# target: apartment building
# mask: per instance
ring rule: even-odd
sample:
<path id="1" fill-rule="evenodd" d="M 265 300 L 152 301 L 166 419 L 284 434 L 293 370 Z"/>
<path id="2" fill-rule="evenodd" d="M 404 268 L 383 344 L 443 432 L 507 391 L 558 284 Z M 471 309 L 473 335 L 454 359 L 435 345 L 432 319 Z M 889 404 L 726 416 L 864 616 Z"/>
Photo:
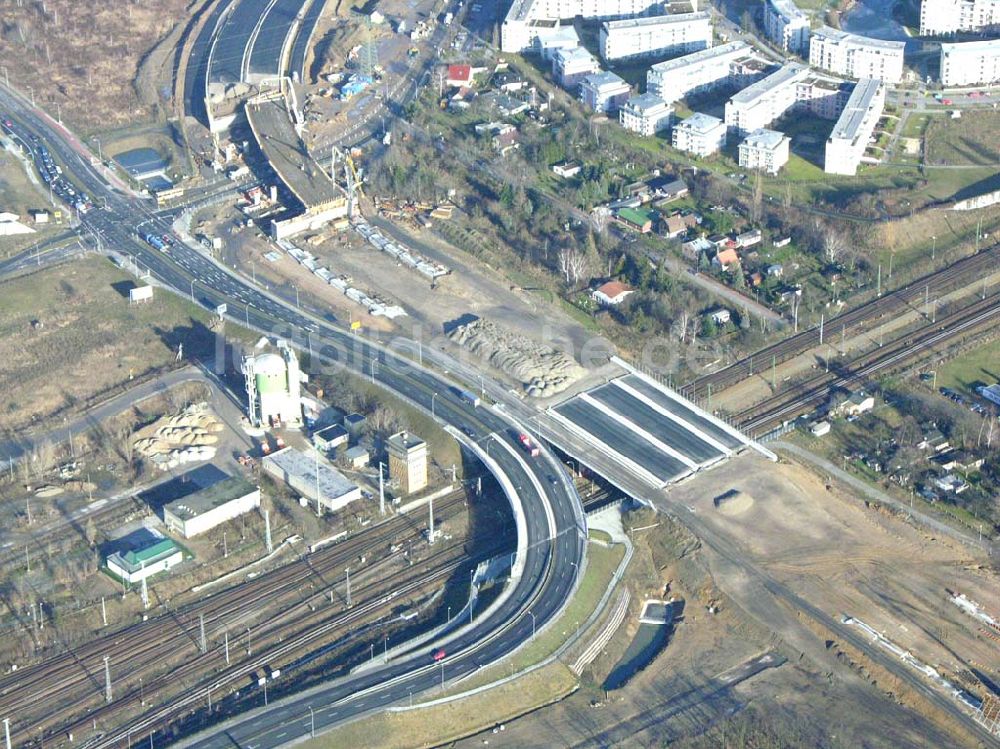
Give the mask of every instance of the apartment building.
<path id="1" fill-rule="evenodd" d="M 853 78 L 877 78 L 892 86 L 902 81 L 905 42 L 880 40 L 848 33 L 826 26 L 812 31 L 809 50 L 809 61 L 811 65 L 837 74 Z"/>
<path id="2" fill-rule="evenodd" d="M 672 144 L 674 148 L 693 154 L 700 157 L 705 157 L 720 150 L 725 147 L 727 136 L 727 129 L 725 123 L 718 118 L 701 113 L 696 113 L 674 126 L 672 133 Z"/>
<path id="3" fill-rule="evenodd" d="M 580 83 L 580 98 L 587 108 L 595 112 L 611 113 L 616 111 L 626 102 L 631 92 L 630 85 L 619 76 L 610 72 L 603 71 L 583 77 Z"/>
<path id="4" fill-rule="evenodd" d="M 1000 27 L 1000 0 L 922 0 L 920 10 L 920 18 L 919 35 L 924 36 L 939 36 L 964 31 L 976 31 L 987 30 L 993 27 Z"/>
<path id="5" fill-rule="evenodd" d="M 810 26 L 808 17 L 797 7 L 793 0 L 766 0 L 764 8 L 764 28 L 766 36 L 783 51 L 805 55 L 809 42 L 809 34 Z"/>
<path id="6" fill-rule="evenodd" d="M 601 57 L 606 61 L 643 58 L 687 53 L 712 47 L 712 29 L 710 12 L 697 12 L 666 15 L 605 22 L 601 27 L 600 38 Z"/>
<path id="7" fill-rule="evenodd" d="M 940 69 L 941 83 L 945 86 L 956 86 L 990 84 L 1000 83 L 1000 39 L 961 43 L 941 44 Z"/>
<path id="8" fill-rule="evenodd" d="M 855 175 L 884 108 L 885 98 L 885 86 L 881 80 L 868 78 L 859 81 L 855 86 L 826 144 L 824 170 L 832 174 Z"/>
<path id="9" fill-rule="evenodd" d="M 514 0 L 502 24 L 501 31 L 501 49 L 505 52 L 537 51 L 542 46 L 545 39 L 561 33 L 560 19 L 572 19 L 578 16 L 590 19 L 606 20 L 632 17 L 652 12 L 660 7 L 659 0 Z"/>
<path id="10" fill-rule="evenodd" d="M 555 52 L 552 59 L 552 72 L 555 79 L 565 89 L 573 92 L 585 76 L 600 72 L 601 68 L 597 59 L 581 46 L 567 49 L 560 49 Z"/>
<path id="11" fill-rule="evenodd" d="M 619 111 L 620 122 L 625 129 L 647 136 L 652 136 L 670 126 L 673 111 L 673 107 L 658 96 L 649 92 L 629 98 Z"/>
<path id="12" fill-rule="evenodd" d="M 734 63 L 749 56 L 752 50 L 744 41 L 734 41 L 654 64 L 647 73 L 647 92 L 655 94 L 668 103 L 682 99 L 689 95 L 710 90 L 728 83 Z"/>
<path id="13" fill-rule="evenodd" d="M 725 123 L 732 130 L 741 135 L 766 127 L 794 107 L 799 100 L 797 91 L 799 83 L 804 82 L 810 75 L 809 67 L 799 63 L 787 63 L 776 71 L 733 95 L 727 103 L 725 109 Z"/>
<path id="14" fill-rule="evenodd" d="M 774 175 L 788 162 L 790 139 L 781 132 L 762 128 L 751 132 L 740 144 L 738 148 L 739 166 L 751 170 L 760 170 Z"/>

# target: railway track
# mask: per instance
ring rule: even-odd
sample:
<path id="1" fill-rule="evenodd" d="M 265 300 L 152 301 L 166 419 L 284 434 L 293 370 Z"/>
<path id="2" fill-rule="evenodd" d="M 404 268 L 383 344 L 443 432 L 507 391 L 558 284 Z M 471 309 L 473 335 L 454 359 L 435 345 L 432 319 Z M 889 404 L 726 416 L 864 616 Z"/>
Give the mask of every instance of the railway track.
<path id="1" fill-rule="evenodd" d="M 302 623 L 295 632 L 237 663 L 212 671 L 224 660 L 218 646 L 151 682 L 144 688 L 147 695 L 182 684 L 186 687 L 163 703 L 146 706 L 143 701 L 143 691 L 134 687 L 112 703 L 103 705 L 62 728 L 65 732 L 81 735 L 97 722 L 105 722 L 105 737 L 90 743 L 90 747 L 127 746 L 129 734 L 138 734 L 145 729 L 170 723 L 186 714 L 207 707 L 209 691 L 216 693 L 216 706 L 248 683 L 251 674 L 279 665 L 336 637 L 340 651 L 368 635 L 372 627 L 387 622 L 380 614 L 388 603 L 418 595 L 437 585 L 459 570 L 476 564 L 479 559 L 470 559 L 462 543 L 456 543 L 441 552 L 428 569 L 405 568 L 360 587 L 361 603 L 332 617 L 326 614 L 316 620 Z M 107 728 L 107 723 L 129 710 L 137 710 L 140 714 Z"/>
<path id="2" fill-rule="evenodd" d="M 959 260 L 943 269 L 920 278 L 905 286 L 866 303 L 824 322 L 824 340 L 855 335 L 880 320 L 890 318 L 908 309 L 917 309 L 923 306 L 928 297 L 934 299 L 983 278 L 1000 269 L 1000 244 Z M 693 400 L 716 394 L 757 373 L 787 361 L 819 345 L 820 341 L 820 327 L 816 326 L 764 348 L 718 371 L 701 376 L 688 383 L 680 389 L 681 394 Z"/>
<path id="3" fill-rule="evenodd" d="M 986 325 L 994 324 L 1000 313 L 1000 294 L 995 294 L 971 304 L 892 342 L 860 356 L 835 371 L 821 373 L 736 414 L 735 419 L 740 429 L 750 434 L 765 432 L 806 412 L 821 404 L 835 388 L 848 388 L 869 378 L 875 374 L 899 365 L 954 337 L 968 334 Z"/>
<path id="4" fill-rule="evenodd" d="M 162 615 L 103 636 L 37 664 L 23 668 L 0 679 L 0 710 L 5 714 L 31 715 L 40 703 L 54 699 L 64 712 L 73 704 L 86 704 L 103 695 L 103 658 L 107 655 L 112 662 L 128 663 L 131 675 L 148 674 L 184 650 L 199 654 L 201 618 L 207 631 L 240 623 L 263 613 L 266 605 L 284 602 L 295 606 L 343 585 L 346 566 L 361 556 L 368 556 L 382 547 L 415 539 L 422 531 L 422 517 L 399 516 L 356 537 L 320 550 L 258 577 L 209 596 L 175 611 L 168 610 Z M 451 517 L 466 501 L 464 491 L 458 491 L 440 500 L 434 507 L 440 518 Z M 287 621 L 287 617 L 276 617 L 263 624 L 259 634 L 263 637 Z"/>

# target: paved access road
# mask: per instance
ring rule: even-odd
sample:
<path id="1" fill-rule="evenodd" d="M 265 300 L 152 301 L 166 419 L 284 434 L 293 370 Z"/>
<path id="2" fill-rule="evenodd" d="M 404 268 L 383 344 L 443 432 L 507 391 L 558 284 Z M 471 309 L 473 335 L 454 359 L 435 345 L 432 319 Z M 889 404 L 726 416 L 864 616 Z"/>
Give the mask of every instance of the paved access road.
<path id="1" fill-rule="evenodd" d="M 518 496 L 523 508 L 524 557 L 522 571 L 505 602 L 445 645 L 449 656 L 437 664 L 430 662 L 429 651 L 324 686 L 311 695 L 271 706 L 264 718 L 250 716 L 197 739 L 197 747 L 238 746 L 256 749 L 284 744 L 309 732 L 307 709 L 312 706 L 318 728 L 385 706 L 477 670 L 480 666 L 503 657 L 529 638 L 534 624 L 541 628 L 559 612 L 574 590 L 587 541 L 581 501 L 568 477 L 548 451 L 534 459 L 521 451 L 510 421 L 484 404 L 478 408 L 460 399 L 454 386 L 440 376 L 411 364 L 331 324 L 336 319 L 320 320 L 234 276 L 194 249 L 177 242 L 164 254 L 135 239 L 137 229 L 168 234 L 171 228 L 138 200 L 108 189 L 98 175 L 43 117 L 20 98 L 0 88 L 0 108 L 43 138 L 74 180 L 107 203 L 106 209 L 93 210 L 80 218 L 86 228 L 121 253 L 127 253 L 159 283 L 188 294 L 200 304 L 211 308 L 227 302 L 230 314 L 247 325 L 312 347 L 326 367 L 346 367 L 360 372 L 457 428 L 467 428 L 472 438 L 481 443 Z M 88 747 L 111 746 L 127 738 L 124 730 L 88 743 Z M 126 730 L 138 735 L 155 721 L 155 717 L 135 719 Z"/>

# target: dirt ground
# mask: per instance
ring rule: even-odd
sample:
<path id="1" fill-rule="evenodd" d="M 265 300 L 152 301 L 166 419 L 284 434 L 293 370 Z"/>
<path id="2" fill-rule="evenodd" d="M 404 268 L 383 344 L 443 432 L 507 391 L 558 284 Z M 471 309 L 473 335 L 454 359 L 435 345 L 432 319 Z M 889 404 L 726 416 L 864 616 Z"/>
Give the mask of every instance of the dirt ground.
<path id="1" fill-rule="evenodd" d="M 827 652 L 826 644 L 815 634 L 813 647 L 803 648 L 796 634 L 784 628 L 780 612 L 763 621 L 746 595 L 752 592 L 741 574 L 717 563 L 711 552 L 661 514 L 633 530 L 636 552 L 627 579 L 634 596 L 628 618 L 590 670 L 584 672 L 579 691 L 560 702 L 505 724 L 503 733 L 487 731 L 458 742 L 454 746 L 547 747 L 771 746 L 874 747 L 960 746 L 963 741 L 885 695 L 883 690 Z M 751 559 L 808 600 L 836 615 L 849 612 L 883 631 L 905 649 L 949 675 L 972 667 L 997 680 L 996 644 L 979 633 L 974 621 L 948 602 L 944 588 L 960 589 L 979 601 L 998 600 L 997 578 L 981 569 L 965 550 L 827 490 L 821 480 L 797 465 L 774 466 L 756 458 L 741 458 L 671 491 L 671 501 L 689 504 L 706 522 L 739 542 Z M 685 599 L 684 618 L 661 654 L 621 690 L 605 694 L 600 685 L 628 645 L 643 596 L 655 595 L 657 582 L 670 584 L 666 593 Z M 731 688 L 719 676 L 768 650 L 788 660 Z M 714 508 L 713 498 L 730 487 L 739 487 L 754 502 L 741 513 L 737 506 L 725 515 Z M 718 613 L 708 612 L 706 602 L 711 602 Z"/>
<path id="2" fill-rule="evenodd" d="M 177 344 L 184 340 L 188 353 L 195 353 L 206 315 L 171 294 L 157 290 L 151 303 L 129 306 L 127 289 L 133 287 L 133 279 L 102 258 L 92 258 L 43 271 L 0 285 L 0 407 L 5 415 L 4 428 L 12 429 L 44 419 L 47 415 L 68 413 L 96 396 L 142 375 L 174 363 Z"/>
<path id="3" fill-rule="evenodd" d="M 736 543 L 753 563 L 808 601 L 836 619 L 845 614 L 864 620 L 922 661 L 932 665 L 948 677 L 966 675 L 974 667 L 995 683 L 1000 679 L 1000 662 L 996 657 L 996 642 L 949 600 L 948 590 L 964 594 L 988 606 L 1000 599 L 1000 580 L 976 553 L 949 539 L 939 537 L 879 509 L 871 508 L 834 485 L 828 490 L 822 479 L 799 465 L 785 462 L 775 466 L 757 456 L 743 456 L 670 491 L 668 502 L 686 504 L 708 525 Z M 754 606 L 740 597 L 752 591 L 741 572 L 714 565 L 715 583 L 742 605 Z M 714 496 L 733 487 L 755 498 L 752 506 L 741 514 L 725 514 L 714 508 Z"/>
<path id="4" fill-rule="evenodd" d="M 156 100 L 155 91 L 151 97 L 134 84 L 143 61 L 160 40 L 186 19 L 191 3 L 187 0 L 133 0 L 123 3 L 83 3 L 76 0 L 48 0 L 44 2 L 5 2 L 3 8 L 4 21 L 0 46 L 0 65 L 8 69 L 11 84 L 26 93 L 34 84 L 36 102 L 54 115 L 59 114 L 73 127 L 86 132 L 151 118 L 154 109 L 150 102 Z M 39 84 L 38 71 L 45 71 L 44 86 Z"/>
<path id="5" fill-rule="evenodd" d="M 333 273 L 350 275 L 353 284 L 405 309 L 409 315 L 392 321 L 369 315 L 367 311 L 319 279 L 282 252 L 281 259 L 271 264 L 263 255 L 276 247 L 246 228 L 234 233 L 233 212 L 224 207 L 195 227 L 196 231 L 214 232 L 225 239 L 221 260 L 273 289 L 280 288 L 292 299 L 297 287 L 301 302 L 321 312 L 328 309 L 343 320 L 360 321 L 366 329 L 387 333 L 400 333 L 429 344 L 454 347 L 443 335 L 446 326 L 468 315 L 483 316 L 530 338 L 552 344 L 577 356 L 593 334 L 529 293 L 506 284 L 501 277 L 467 262 L 460 251 L 443 245 L 428 236 L 408 237 L 408 245 L 453 269 L 453 273 L 440 279 L 434 289 L 426 277 L 399 265 L 352 231 L 324 233 L 321 244 L 313 244 L 304 237 L 292 241 L 317 256 Z"/>

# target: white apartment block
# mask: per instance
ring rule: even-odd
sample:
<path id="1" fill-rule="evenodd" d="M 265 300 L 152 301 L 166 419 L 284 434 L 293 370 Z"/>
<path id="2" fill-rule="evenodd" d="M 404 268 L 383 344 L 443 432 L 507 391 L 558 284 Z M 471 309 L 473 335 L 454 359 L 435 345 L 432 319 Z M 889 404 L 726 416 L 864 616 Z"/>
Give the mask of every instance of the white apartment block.
<path id="1" fill-rule="evenodd" d="M 609 113 L 617 111 L 627 100 L 631 92 L 630 85 L 619 76 L 610 72 L 603 71 L 584 77 L 580 83 L 580 98 L 587 108 L 595 112 Z"/>
<path id="2" fill-rule="evenodd" d="M 711 14 L 705 11 L 604 22 L 600 34 L 601 57 L 606 61 L 687 53 L 712 47 Z"/>
<path id="3" fill-rule="evenodd" d="M 920 20 L 919 35 L 924 36 L 939 36 L 964 31 L 977 31 L 1000 25 L 1000 0 L 922 0 L 920 11 Z"/>
<path id="4" fill-rule="evenodd" d="M 741 41 L 733 41 L 652 65 L 647 74 L 647 92 L 655 94 L 667 102 L 674 102 L 689 95 L 710 90 L 729 82 L 733 63 L 750 55 L 751 51 L 749 45 Z"/>
<path id="5" fill-rule="evenodd" d="M 790 138 L 780 132 L 761 128 L 750 133 L 738 147 L 739 166 L 751 170 L 760 170 L 774 175 L 788 162 Z"/>
<path id="6" fill-rule="evenodd" d="M 690 153 L 700 157 L 705 157 L 720 150 L 726 146 L 727 130 L 725 123 L 718 118 L 701 113 L 696 113 L 674 126 L 672 133 L 672 144 L 674 148 Z"/>
<path id="7" fill-rule="evenodd" d="M 622 107 L 619 111 L 620 122 L 625 129 L 647 136 L 651 136 L 669 127 L 673 111 L 673 107 L 658 96 L 648 93 L 631 97 Z"/>
<path id="8" fill-rule="evenodd" d="M 581 46 L 568 49 L 560 49 L 555 52 L 552 61 L 552 70 L 553 76 L 564 89 L 574 91 L 585 76 L 600 72 L 601 68 L 597 59 Z"/>
<path id="9" fill-rule="evenodd" d="M 961 43 L 941 44 L 940 71 L 941 81 L 944 86 L 958 86 L 1000 83 L 1000 39 Z"/>
<path id="10" fill-rule="evenodd" d="M 799 63 L 787 63 L 773 73 L 733 95 L 725 106 L 725 122 L 728 127 L 741 135 L 766 127 L 794 107 L 799 100 L 798 85 L 806 80 L 810 75 L 809 67 Z"/>
<path id="11" fill-rule="evenodd" d="M 659 8 L 659 0 L 514 0 L 503 22 L 501 30 L 501 49 L 505 52 L 522 52 L 536 50 L 545 38 L 559 32 L 559 20 L 579 17 L 603 20 L 631 17 L 647 13 Z"/>
<path id="12" fill-rule="evenodd" d="M 887 41 L 851 34 L 823 25 L 812 32 L 809 50 L 809 61 L 811 65 L 844 76 L 858 79 L 865 78 L 878 78 L 889 84 L 898 84 L 903 77 L 904 42 Z"/>
<path id="13" fill-rule="evenodd" d="M 884 108 L 885 98 L 885 87 L 880 79 L 861 79 L 856 85 L 826 144 L 824 170 L 832 174 L 855 175 L 873 133 Z"/>
<path id="14" fill-rule="evenodd" d="M 764 8 L 764 23 L 766 36 L 784 51 L 790 51 L 804 55 L 809 43 L 809 37 L 810 25 L 808 17 L 797 7 L 793 0 L 766 0 Z"/>

